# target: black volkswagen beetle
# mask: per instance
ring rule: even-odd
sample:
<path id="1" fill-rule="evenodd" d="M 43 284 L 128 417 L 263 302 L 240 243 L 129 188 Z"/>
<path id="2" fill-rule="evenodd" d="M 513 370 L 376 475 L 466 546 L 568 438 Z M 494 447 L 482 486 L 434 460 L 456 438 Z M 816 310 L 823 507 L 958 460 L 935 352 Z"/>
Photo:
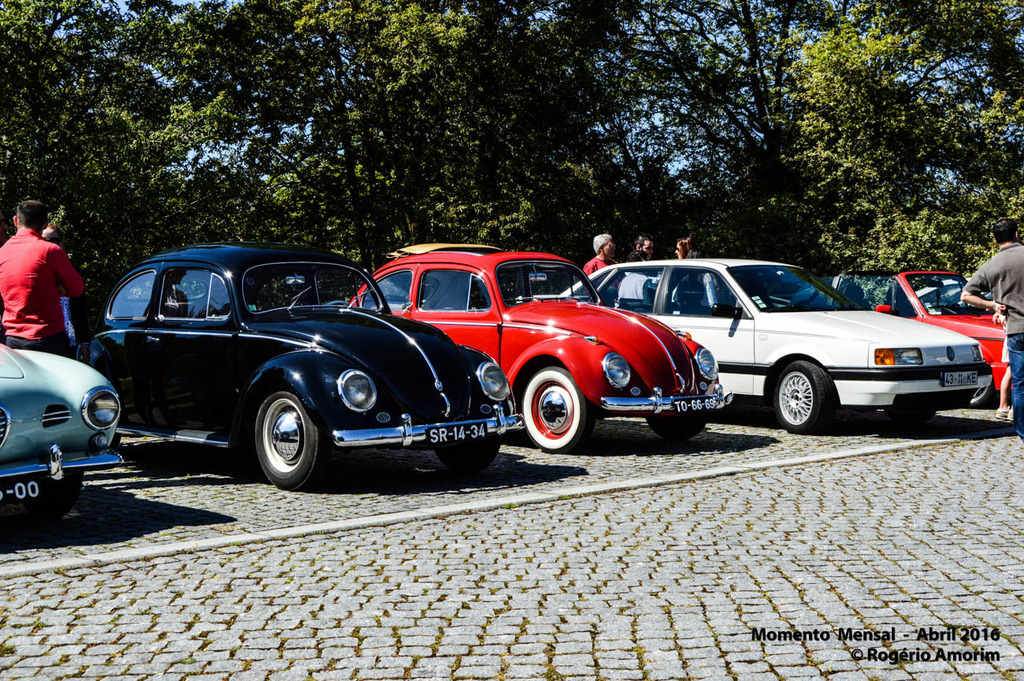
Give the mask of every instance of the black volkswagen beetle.
<path id="1" fill-rule="evenodd" d="M 318 481 L 331 447 L 410 447 L 434 449 L 443 463 L 456 471 L 477 471 L 489 465 L 499 451 L 499 435 L 522 428 L 522 416 L 516 415 L 505 374 L 487 355 L 457 344 L 433 327 L 391 315 L 378 288 L 365 271 L 347 259 L 320 249 L 281 244 L 208 244 L 160 253 L 135 266 L 116 286 L 106 301 L 93 349 L 93 363 L 117 387 L 124 406 L 118 432 L 151 435 L 221 447 L 253 445 L 264 473 L 280 489 L 301 489 Z"/>

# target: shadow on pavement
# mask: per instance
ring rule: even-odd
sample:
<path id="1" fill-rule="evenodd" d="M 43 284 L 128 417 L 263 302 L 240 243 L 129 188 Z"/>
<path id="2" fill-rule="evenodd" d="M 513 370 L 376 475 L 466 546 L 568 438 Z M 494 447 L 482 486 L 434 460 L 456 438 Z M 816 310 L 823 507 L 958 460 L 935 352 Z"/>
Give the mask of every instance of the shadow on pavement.
<path id="1" fill-rule="evenodd" d="M 931 440 L 948 438 L 966 434 L 980 434 L 1005 428 L 1009 424 L 991 419 L 991 410 L 979 409 L 969 409 L 941 412 L 922 424 L 911 424 L 896 422 L 880 410 L 870 411 L 846 410 L 837 411 L 835 420 L 822 436 L 857 436 L 874 435 L 881 438 L 894 439 Z M 717 423 L 760 428 L 785 432 L 779 425 L 771 408 L 744 404 L 734 404 L 714 414 L 711 423 Z"/>
<path id="2" fill-rule="evenodd" d="M 779 439 L 769 435 L 746 433 L 742 434 L 715 432 L 713 423 L 701 433 L 685 441 L 673 442 L 661 438 L 653 432 L 644 420 L 634 419 L 615 419 L 598 423 L 591 438 L 573 452 L 571 456 L 590 457 L 609 457 L 630 455 L 641 456 L 705 456 L 716 455 L 726 452 L 735 453 L 762 448 L 778 443 Z"/>
<path id="3" fill-rule="evenodd" d="M 447 469 L 431 450 L 387 449 L 355 449 L 334 451 L 323 482 L 312 494 L 353 494 L 406 495 L 418 493 L 467 494 L 484 490 L 512 488 L 587 475 L 588 471 L 580 466 L 535 463 L 503 446 L 496 460 L 485 470 L 475 474 L 458 474 Z M 252 452 L 241 455 L 193 444 L 157 441 L 127 444 L 120 449 L 127 463 L 138 474 L 134 480 L 124 480 L 123 473 L 117 483 L 128 489 L 160 488 L 188 486 L 259 485 L 272 494 L 303 494 L 278 490 L 266 481 Z"/>
<path id="4" fill-rule="evenodd" d="M 87 475 L 87 483 L 75 507 L 63 520 L 38 520 L 27 514 L 20 504 L 5 505 L 0 511 L 0 555 L 31 549 L 48 549 L 69 546 L 84 547 L 122 542 L 146 535 L 154 535 L 171 528 L 208 526 L 234 522 L 235 518 L 224 514 L 138 497 L 123 489 L 96 484 L 96 479 Z"/>

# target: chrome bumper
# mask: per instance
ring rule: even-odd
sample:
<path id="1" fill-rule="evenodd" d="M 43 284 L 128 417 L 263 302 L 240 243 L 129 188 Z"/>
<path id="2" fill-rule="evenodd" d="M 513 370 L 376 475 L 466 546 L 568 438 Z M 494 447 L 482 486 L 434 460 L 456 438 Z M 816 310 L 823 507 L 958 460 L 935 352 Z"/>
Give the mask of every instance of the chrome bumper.
<path id="1" fill-rule="evenodd" d="M 678 396 L 664 397 L 661 388 L 655 388 L 651 397 L 631 398 L 603 397 L 600 402 L 601 407 L 610 411 L 619 412 L 641 412 L 657 414 L 666 411 L 678 411 L 682 413 L 687 413 L 720 409 L 732 402 L 733 392 L 725 390 L 720 384 L 713 395 Z M 713 405 L 699 410 L 681 409 L 677 407 L 677 403 L 688 403 L 699 400 L 713 400 Z"/>
<path id="2" fill-rule="evenodd" d="M 388 428 L 351 430 L 337 430 L 332 432 L 334 445 L 338 447 L 347 447 L 373 445 L 397 445 L 406 446 L 427 440 L 427 429 L 435 427 L 445 427 L 486 423 L 488 436 L 500 436 L 507 432 L 520 430 L 525 427 L 523 416 L 515 414 L 506 417 L 500 405 L 494 407 L 495 414 L 492 418 L 421 425 L 413 425 L 410 414 L 402 414 L 401 419 L 401 426 Z"/>
<path id="3" fill-rule="evenodd" d="M 90 469 L 111 467 L 123 463 L 120 455 L 110 449 L 102 450 L 91 456 L 70 461 L 64 460 L 59 448 L 56 452 L 51 449 L 48 453 L 48 463 L 29 464 L 6 469 L 0 471 L 0 478 L 25 476 L 42 474 L 59 481 L 67 471 L 76 471 Z"/>

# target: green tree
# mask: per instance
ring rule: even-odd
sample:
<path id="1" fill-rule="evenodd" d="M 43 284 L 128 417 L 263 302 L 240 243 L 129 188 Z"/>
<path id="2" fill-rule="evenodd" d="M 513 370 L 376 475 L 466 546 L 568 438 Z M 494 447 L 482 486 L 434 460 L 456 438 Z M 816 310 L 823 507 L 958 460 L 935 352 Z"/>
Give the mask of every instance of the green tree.
<path id="1" fill-rule="evenodd" d="M 801 172 L 806 193 L 801 211 L 804 223 L 816 226 L 830 262 L 836 267 L 935 267 L 971 271 L 990 252 L 990 224 L 1001 215 L 1019 214 L 1024 165 L 1020 135 L 1024 130 L 1024 15 L 1014 1 L 943 0 L 937 3 L 871 2 L 857 5 L 838 27 L 806 46 L 795 72 L 799 116 L 787 161 Z"/>
<path id="2" fill-rule="evenodd" d="M 96 305 L 114 279 L 133 261 L 159 243 L 177 243 L 187 228 L 181 217 L 186 208 L 186 187 L 180 168 L 187 158 L 193 141 L 177 127 L 173 114 L 173 91 L 154 66 L 168 41 L 167 29 L 175 10 L 172 2 L 123 3 L 94 0 L 5 0 L 0 6 L 0 84 L 7 106 L 0 120 L 0 200 L 9 215 L 19 201 L 32 197 L 46 202 L 62 228 L 71 257 L 88 280 L 88 291 Z"/>

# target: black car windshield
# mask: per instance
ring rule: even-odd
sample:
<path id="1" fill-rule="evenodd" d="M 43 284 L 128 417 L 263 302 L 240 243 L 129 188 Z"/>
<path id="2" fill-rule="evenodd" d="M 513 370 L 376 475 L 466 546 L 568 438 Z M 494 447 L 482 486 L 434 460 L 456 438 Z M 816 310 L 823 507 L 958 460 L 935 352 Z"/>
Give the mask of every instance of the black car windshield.
<path id="1" fill-rule="evenodd" d="M 513 306 L 532 301 L 573 299 L 586 302 L 595 303 L 597 299 L 592 285 L 580 269 L 570 263 L 546 261 L 518 261 L 501 264 L 496 269 L 496 277 L 501 297 L 506 305 Z"/>
<path id="2" fill-rule="evenodd" d="M 864 309 L 808 271 L 799 268 L 783 265 L 765 265 L 730 266 L 729 272 L 760 311 L 767 312 L 858 310 Z"/>
<path id="3" fill-rule="evenodd" d="M 382 307 L 375 289 L 366 275 L 359 270 L 349 266 L 318 262 L 286 262 L 254 266 L 245 272 L 242 283 L 242 294 L 245 307 L 250 313 L 259 313 L 279 309 L 316 306 L 354 307 L 378 312 Z"/>
<path id="4" fill-rule="evenodd" d="M 950 273 L 918 273 L 905 275 L 907 281 L 929 315 L 941 316 L 948 315 L 979 315 L 988 313 L 980 309 L 961 302 L 960 297 L 967 281 L 959 275 Z"/>

